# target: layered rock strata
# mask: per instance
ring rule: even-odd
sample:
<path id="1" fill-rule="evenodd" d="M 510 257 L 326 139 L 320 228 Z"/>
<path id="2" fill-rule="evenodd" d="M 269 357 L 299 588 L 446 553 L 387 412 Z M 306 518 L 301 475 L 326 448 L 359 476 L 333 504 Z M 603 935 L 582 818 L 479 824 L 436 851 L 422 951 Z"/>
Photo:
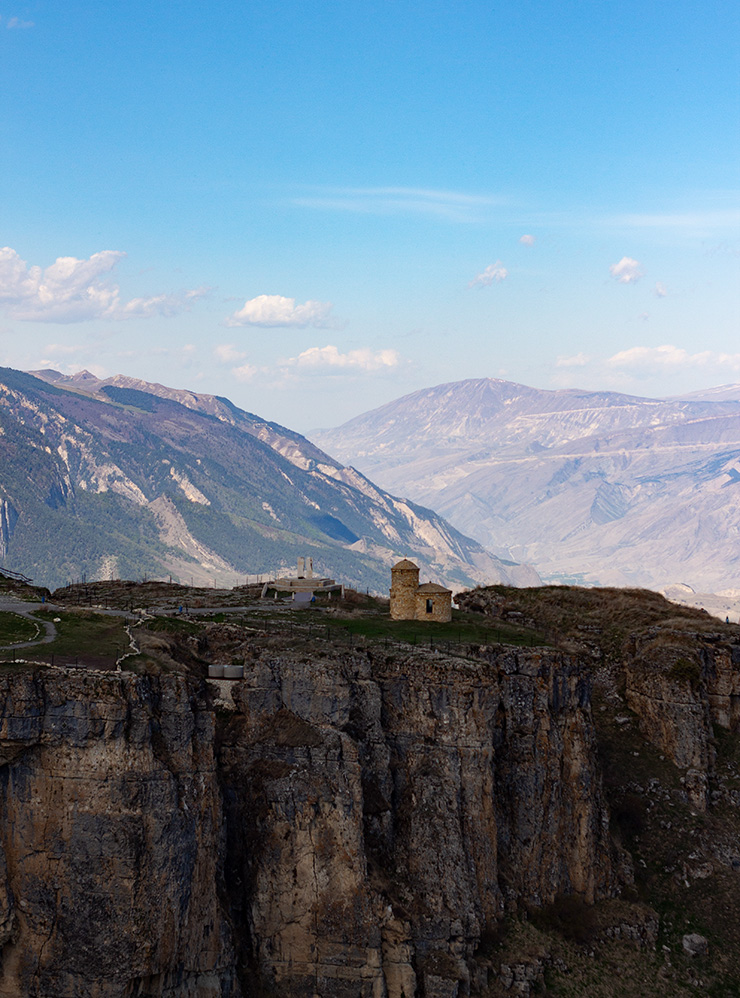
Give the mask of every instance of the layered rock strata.
<path id="1" fill-rule="evenodd" d="M 320 654 L 255 656 L 245 681 L 232 684 L 230 701 L 214 705 L 208 684 L 174 675 L 156 677 L 43 670 L 7 675 L 0 686 L 0 922 L 2 998 L 135 998 L 230 998 L 267 993 L 326 998 L 455 998 L 487 983 L 475 951 L 505 911 L 575 892 L 588 901 L 617 892 L 620 878 L 598 775 L 587 680 L 575 661 L 550 651 L 481 651 L 478 659 L 448 658 L 433 652 Z"/>
<path id="2" fill-rule="evenodd" d="M 638 716 L 642 734 L 668 756 L 675 765 L 685 771 L 686 788 L 693 805 L 702 811 L 706 809 L 709 782 L 714 762 L 714 725 L 732 731 L 737 730 L 740 719 L 740 645 L 728 641 L 724 635 L 698 634 L 656 628 L 633 638 L 633 653 L 624 665 L 627 703 Z"/>
<path id="3" fill-rule="evenodd" d="M 184 998 L 222 998 L 239 995 L 228 923 L 217 890 L 223 835 L 221 801 L 214 763 L 214 719 L 204 700 L 184 679 L 47 670 L 6 676 L 0 685 L 0 941 L 2 948 L 0 995 L 4 998 L 111 998 L 165 996 Z"/>
<path id="4" fill-rule="evenodd" d="M 233 694 L 237 709 L 225 733 L 220 758 L 227 813 L 230 908 L 241 920 L 242 961 L 280 994 L 411 998 L 467 994 L 477 971 L 474 956 L 484 930 L 492 928 L 508 906 L 549 903 L 559 894 L 576 892 L 589 900 L 615 891 L 617 879 L 595 758 L 588 687 L 575 664 L 553 653 L 508 651 L 484 663 L 427 654 L 376 659 L 355 654 L 342 661 L 260 662 Z"/>

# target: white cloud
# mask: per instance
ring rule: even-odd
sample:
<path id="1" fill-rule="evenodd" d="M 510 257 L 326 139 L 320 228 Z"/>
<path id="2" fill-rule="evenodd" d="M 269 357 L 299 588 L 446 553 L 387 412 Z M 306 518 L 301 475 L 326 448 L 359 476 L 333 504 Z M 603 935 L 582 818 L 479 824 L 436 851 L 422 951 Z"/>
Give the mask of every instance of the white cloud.
<path id="1" fill-rule="evenodd" d="M 182 300 L 179 296 L 163 294 L 147 298 L 135 298 L 123 304 L 119 304 L 111 313 L 104 316 L 116 319 L 143 318 L 158 314 L 165 316 L 171 316 L 177 314 L 183 310 Z"/>
<path id="2" fill-rule="evenodd" d="M 658 281 L 655 286 L 654 291 L 655 296 L 661 298 L 666 297 L 668 293 L 666 288 L 663 283 Z"/>
<path id="3" fill-rule="evenodd" d="M 707 351 L 692 353 L 670 344 L 654 347 L 636 346 L 615 354 L 607 360 L 607 364 L 613 368 L 630 369 L 637 369 L 643 372 L 674 370 L 685 368 L 710 367 L 740 369 L 740 353 L 732 354 Z"/>
<path id="4" fill-rule="evenodd" d="M 231 373 L 240 381 L 250 381 L 258 371 L 258 368 L 247 363 L 241 363 L 247 358 L 247 353 L 238 349 L 232 344 L 218 344 L 214 349 L 213 352 L 218 362 L 227 365 L 236 365 L 231 367 Z"/>
<path id="5" fill-rule="evenodd" d="M 501 260 L 497 260 L 494 264 L 489 265 L 472 280 L 468 284 L 468 288 L 489 286 L 493 283 L 499 283 L 507 278 L 508 274 L 508 270 L 502 266 Z"/>
<path id="6" fill-rule="evenodd" d="M 612 276 L 620 283 L 635 283 L 644 275 L 640 269 L 641 265 L 638 261 L 625 256 L 617 263 L 610 266 L 609 269 Z"/>
<path id="7" fill-rule="evenodd" d="M 245 364 L 232 368 L 232 372 L 239 381 L 249 381 L 255 376 L 258 371 L 256 367 L 248 364 Z"/>
<path id="8" fill-rule="evenodd" d="M 220 363 L 227 364 L 237 363 L 246 358 L 246 353 L 237 349 L 233 344 L 220 344 L 215 347 L 213 352 Z"/>
<path id="9" fill-rule="evenodd" d="M 13 16 L 8 19 L 6 26 L 6 28 L 10 30 L 15 29 L 28 29 L 34 27 L 34 22 L 30 21 L 24 21 L 17 17 Z"/>
<path id="10" fill-rule="evenodd" d="M 556 367 L 581 367 L 585 366 L 590 362 L 591 358 L 582 352 L 572 356 L 559 356 L 556 360 Z"/>
<path id="11" fill-rule="evenodd" d="M 44 346 L 45 352 L 51 355 L 68 355 L 81 352 L 86 348 L 80 344 L 49 343 Z"/>
<path id="12" fill-rule="evenodd" d="M 533 246 L 536 240 L 536 237 L 530 234 L 525 234 L 520 237 L 519 242 L 526 246 Z"/>
<path id="13" fill-rule="evenodd" d="M 184 345 L 172 348 L 151 346 L 147 348 L 140 347 L 136 349 L 115 351 L 114 356 L 118 358 L 138 358 L 147 357 L 168 358 L 177 363 L 183 363 L 187 366 L 191 365 L 197 353 L 197 347 L 193 344 L 184 344 Z"/>
<path id="14" fill-rule="evenodd" d="M 225 320 L 226 326 L 240 326 L 251 325 L 263 327 L 314 327 L 323 328 L 327 326 L 330 314 L 333 307 L 332 303 L 309 300 L 302 304 L 296 305 L 295 299 L 277 295 L 260 295 L 245 302 L 244 306 Z"/>
<path id="15" fill-rule="evenodd" d="M 407 214 L 432 216 L 450 221 L 465 222 L 476 220 L 484 208 L 504 203 L 501 198 L 468 194 L 454 191 L 418 188 L 388 186 L 373 188 L 353 188 L 325 189 L 312 195 L 293 199 L 293 203 L 301 206 L 319 209 L 383 215 Z"/>
<path id="16" fill-rule="evenodd" d="M 708 350 L 693 352 L 671 344 L 665 344 L 658 346 L 633 346 L 607 357 L 586 357 L 583 364 L 575 363 L 582 355 L 571 358 L 558 358 L 550 381 L 558 388 L 581 386 L 586 377 L 590 385 L 622 391 L 644 391 L 645 385 L 650 384 L 655 397 L 668 394 L 670 384 L 696 385 L 697 375 L 703 382 L 726 383 L 729 376 L 740 374 L 740 353 L 730 353 Z"/>
<path id="17" fill-rule="evenodd" d="M 121 320 L 159 315 L 173 315 L 188 309 L 189 303 L 206 294 L 206 289 L 196 289 L 175 295 L 163 294 L 148 298 L 134 298 L 127 302 L 121 302 L 119 287 L 105 278 L 126 254 L 120 251 L 100 251 L 86 260 L 72 257 L 61 257 L 48 267 L 28 266 L 11 247 L 0 248 L 0 308 L 5 308 L 11 318 L 23 321 L 71 323 L 97 319 Z"/>
<path id="18" fill-rule="evenodd" d="M 295 366 L 311 368 L 347 368 L 369 372 L 392 369 L 398 366 L 400 359 L 398 352 L 394 349 L 385 349 L 375 352 L 366 347 L 352 350 L 341 354 L 335 345 L 328 345 L 323 347 L 312 347 L 304 351 L 296 358 L 291 358 L 288 363 Z"/>
<path id="19" fill-rule="evenodd" d="M 734 207 L 728 209 L 656 214 L 625 214 L 608 219 L 608 223 L 637 228 L 667 228 L 693 230 L 700 232 L 709 232 L 717 229 L 728 228 L 736 228 L 740 223 L 740 210 Z"/>

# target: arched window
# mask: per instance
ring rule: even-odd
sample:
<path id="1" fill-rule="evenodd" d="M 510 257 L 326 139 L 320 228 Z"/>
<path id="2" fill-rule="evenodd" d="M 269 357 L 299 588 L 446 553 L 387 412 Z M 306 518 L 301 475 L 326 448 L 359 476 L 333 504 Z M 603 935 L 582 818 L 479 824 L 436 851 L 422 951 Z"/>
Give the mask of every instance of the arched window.
<path id="1" fill-rule="evenodd" d="M 433 601 L 431 598 L 427 598 L 426 601 L 426 612 L 428 613 L 432 613 L 433 611 Z"/>

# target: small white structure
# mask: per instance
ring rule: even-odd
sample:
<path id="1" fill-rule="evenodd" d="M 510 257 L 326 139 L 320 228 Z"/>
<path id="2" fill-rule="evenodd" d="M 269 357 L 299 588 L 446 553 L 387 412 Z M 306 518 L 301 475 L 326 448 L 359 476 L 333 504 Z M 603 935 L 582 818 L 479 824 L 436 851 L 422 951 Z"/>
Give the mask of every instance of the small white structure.
<path id="1" fill-rule="evenodd" d="M 273 589 L 280 592 L 291 592 L 295 598 L 296 593 L 338 592 L 343 595 L 343 586 L 333 579 L 326 577 L 317 577 L 313 575 L 313 569 L 312 556 L 298 557 L 297 564 L 297 572 L 295 577 L 280 577 L 271 582 L 265 583 L 262 592 L 262 598 L 266 595 L 268 591 Z"/>

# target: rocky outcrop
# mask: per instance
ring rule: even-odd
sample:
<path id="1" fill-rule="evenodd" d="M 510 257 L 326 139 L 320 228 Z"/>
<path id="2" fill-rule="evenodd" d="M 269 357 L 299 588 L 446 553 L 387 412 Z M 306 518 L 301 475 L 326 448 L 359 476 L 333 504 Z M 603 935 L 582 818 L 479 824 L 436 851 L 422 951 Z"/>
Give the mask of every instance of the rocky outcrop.
<path id="1" fill-rule="evenodd" d="M 0 687 L 0 936 L 2 955 L 0 994 L 5 998 L 111 998 L 163 996 L 202 998 L 239 997 L 229 926 L 218 893 L 223 831 L 221 803 L 213 756 L 214 716 L 183 679 L 48 670 L 5 676 Z"/>
<path id="2" fill-rule="evenodd" d="M 644 590 L 596 589 L 546 586 L 536 590 L 516 590 L 499 587 L 475 589 L 454 597 L 463 610 L 488 616 L 497 623 L 522 625 L 548 635 L 548 639 L 576 653 L 584 668 L 592 672 L 598 693 L 605 702 L 627 705 L 636 713 L 641 735 L 683 771 L 682 784 L 694 808 L 705 811 L 715 760 L 715 726 L 734 733 L 740 725 L 740 629 L 711 617 L 706 612 L 672 603 L 656 593 Z"/>
<path id="3" fill-rule="evenodd" d="M 638 714 L 641 733 L 685 772 L 686 790 L 693 805 L 702 811 L 706 809 L 709 783 L 714 761 L 713 724 L 729 730 L 736 730 L 740 719 L 740 645 L 728 642 L 724 635 L 700 634 L 656 628 L 633 638 L 633 655 L 624 663 L 627 704 Z"/>
<path id="4" fill-rule="evenodd" d="M 562 893 L 578 892 L 589 901 L 617 890 L 618 881 L 595 761 L 587 684 L 574 664 L 553 653 L 507 651 L 483 663 L 426 655 L 262 662 L 234 692 L 236 710 L 225 733 L 220 759 L 230 840 L 228 882 L 232 909 L 241 921 L 242 959 L 265 983 L 288 995 L 447 996 L 468 994 L 482 932 L 518 903 L 544 904 Z"/>
<path id="5" fill-rule="evenodd" d="M 228 698 L 202 680 L 48 669 L 7 674 L 0 685 L 0 997 L 26 998 L 229 998 L 266 993 L 327 998 L 456 998 L 484 985 L 492 967 L 477 960 L 477 951 L 505 913 L 574 893 L 589 901 L 617 893 L 624 872 L 611 844 L 596 759 L 587 680 L 575 661 L 554 652 L 479 649 L 477 661 L 426 652 L 271 653 L 255 651 L 245 682 L 231 684 Z"/>
<path id="6" fill-rule="evenodd" d="M 16 524 L 18 519 L 18 513 L 12 504 L 6 499 L 0 499 L 0 558 L 5 558 L 9 549 L 9 544 Z"/>

